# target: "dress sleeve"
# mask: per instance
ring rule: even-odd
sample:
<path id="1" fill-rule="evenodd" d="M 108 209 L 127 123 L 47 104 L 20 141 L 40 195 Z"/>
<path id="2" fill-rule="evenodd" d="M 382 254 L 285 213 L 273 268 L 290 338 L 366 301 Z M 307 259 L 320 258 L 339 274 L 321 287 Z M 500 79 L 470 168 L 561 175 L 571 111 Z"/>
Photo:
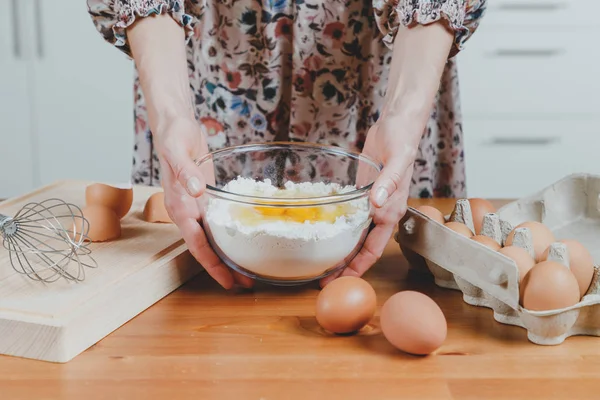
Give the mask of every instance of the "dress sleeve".
<path id="1" fill-rule="evenodd" d="M 193 17 L 185 12 L 184 0 L 87 0 L 88 10 L 97 29 L 105 39 L 105 40 L 114 45 L 130 57 L 131 57 L 131 51 L 127 40 L 126 29 L 135 22 L 137 18 L 141 18 L 153 15 L 168 13 L 178 24 L 184 28 L 186 35 L 186 42 L 193 34 L 193 25 L 194 21 Z"/>
<path id="2" fill-rule="evenodd" d="M 457 54 L 477 28 L 486 8 L 486 0 L 373 0 L 376 22 L 383 35 L 384 43 L 391 48 L 396 34 L 400 25 L 407 26 L 418 24 L 429 24 L 444 19 L 455 34 L 454 45 L 450 53 L 450 57 Z"/>

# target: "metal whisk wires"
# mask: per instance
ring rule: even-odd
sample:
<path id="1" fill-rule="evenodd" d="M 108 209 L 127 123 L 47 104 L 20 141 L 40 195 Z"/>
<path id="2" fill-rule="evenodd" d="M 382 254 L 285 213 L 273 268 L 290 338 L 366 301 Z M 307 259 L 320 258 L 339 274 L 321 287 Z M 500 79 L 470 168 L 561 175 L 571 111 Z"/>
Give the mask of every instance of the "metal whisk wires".
<path id="1" fill-rule="evenodd" d="M 26 204 L 13 218 L 0 213 L 0 234 L 3 238 L 3 245 L 9 252 L 10 262 L 14 270 L 36 281 L 51 283 L 63 278 L 69 281 L 83 281 L 85 277 L 85 267 L 96 268 L 98 263 L 91 257 L 91 251 L 87 237 L 89 230 L 89 223 L 84 217 L 82 211 L 78 206 L 67 203 L 59 199 L 52 198 L 38 203 L 33 202 Z"/>

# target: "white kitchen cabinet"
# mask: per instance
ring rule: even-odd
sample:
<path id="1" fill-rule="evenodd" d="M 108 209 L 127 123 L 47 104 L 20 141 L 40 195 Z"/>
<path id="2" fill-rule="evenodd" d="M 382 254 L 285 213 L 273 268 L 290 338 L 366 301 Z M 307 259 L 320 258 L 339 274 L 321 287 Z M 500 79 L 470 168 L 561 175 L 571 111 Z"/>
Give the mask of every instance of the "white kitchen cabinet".
<path id="1" fill-rule="evenodd" d="M 532 194 L 569 174 L 581 172 L 600 174 L 600 163 L 596 162 L 600 140 L 593 137 L 598 136 L 596 125 L 584 120 L 579 121 L 563 120 L 489 120 L 465 120 L 465 156 L 468 192 L 471 197 L 506 198 L 517 198 Z"/>
<path id="2" fill-rule="evenodd" d="M 1 7 L 9 8 L 18 2 L 19 13 L 0 11 L 0 77 L 1 93 L 0 128 L 3 152 L 10 154 L 0 159 L 0 197 L 11 197 L 40 185 L 63 179 L 82 179 L 109 182 L 128 182 L 130 177 L 133 142 L 133 63 L 120 52 L 105 42 L 95 28 L 87 11 L 86 1 L 79 0 L 0 0 Z M 15 56 L 15 43 L 19 43 L 20 57 Z M 16 151 L 19 147 L 27 150 L 22 155 Z"/>
<path id="3" fill-rule="evenodd" d="M 467 195 L 473 197 L 515 198 L 529 195 L 562 178 L 566 175 L 579 172 L 600 174 L 600 165 L 595 161 L 600 147 L 600 104 L 596 98 L 600 88 L 600 77 L 595 67 L 600 60 L 600 51 L 594 42 L 600 31 L 600 22 L 593 16 L 600 5 L 592 0 L 497 0 L 489 2 L 488 9 L 477 31 L 457 58 L 461 91 L 465 152 Z"/>
<path id="4" fill-rule="evenodd" d="M 22 39 L 23 27 L 16 18 L 23 15 L 22 3 L 17 0 L 0 0 L 0 198 L 22 192 L 31 188 L 34 178 L 34 165 L 30 118 L 30 84 L 27 57 L 25 45 Z"/>

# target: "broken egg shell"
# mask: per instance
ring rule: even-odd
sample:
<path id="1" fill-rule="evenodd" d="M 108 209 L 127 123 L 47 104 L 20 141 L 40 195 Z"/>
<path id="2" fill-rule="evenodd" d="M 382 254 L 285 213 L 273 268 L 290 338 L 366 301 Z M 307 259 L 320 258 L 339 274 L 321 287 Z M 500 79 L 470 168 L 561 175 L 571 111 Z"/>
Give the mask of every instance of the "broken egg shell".
<path id="1" fill-rule="evenodd" d="M 487 236 L 483 235 L 476 235 L 471 237 L 471 239 L 495 251 L 498 251 L 501 247 L 499 243 L 493 239 Z"/>
<path id="2" fill-rule="evenodd" d="M 91 206 L 103 206 L 112 209 L 120 220 L 122 218 L 130 211 L 133 201 L 133 188 L 120 188 L 100 183 L 96 183 L 87 186 L 85 191 L 86 205 Z"/>
<path id="3" fill-rule="evenodd" d="M 145 221 L 155 223 L 173 223 L 165 207 L 164 198 L 164 192 L 158 192 L 151 195 L 148 199 L 145 205 L 143 212 L 143 217 Z"/>
<path id="4" fill-rule="evenodd" d="M 423 205 L 418 207 L 415 209 L 426 215 L 435 221 L 441 223 L 439 224 L 444 224 L 446 223 L 445 218 L 442 212 L 436 208 L 431 206 Z"/>
<path id="5" fill-rule="evenodd" d="M 317 298 L 316 307 L 316 320 L 323 329 L 338 334 L 346 334 L 356 332 L 368 324 L 374 316 L 377 304 L 375 291 L 371 285 L 363 279 L 351 276 L 342 276 L 330 282 L 322 289 Z"/>
<path id="6" fill-rule="evenodd" d="M 95 205 L 92 205 L 82 208 L 83 217 L 89 222 L 89 230 L 87 236 L 87 240 L 94 242 L 103 242 L 118 239 L 121 235 L 121 229 L 120 220 L 115 212 L 111 209 L 107 207 Z M 75 224 L 75 239 L 79 241 L 79 235 L 76 233 L 81 233 L 83 230 L 81 219 L 76 219 Z"/>
<path id="7" fill-rule="evenodd" d="M 594 261 L 589 251 L 578 241 L 570 239 L 558 240 L 567 246 L 569 264 L 569 268 L 577 280 L 578 282 L 581 296 L 585 295 L 589 288 L 595 272 L 594 269 Z M 542 260 L 547 260 L 550 248 L 549 246 L 542 255 Z"/>
<path id="8" fill-rule="evenodd" d="M 553 261 L 544 261 L 535 265 L 524 277 L 522 283 L 523 286 L 522 305 L 525 309 L 533 311 L 546 311 L 560 309 L 570 307 L 578 303 L 581 299 L 578 281 L 568 267 Z"/>
<path id="9" fill-rule="evenodd" d="M 450 221 L 450 222 L 445 223 L 445 226 L 454 231 L 470 239 L 473 235 L 473 233 L 470 228 L 466 225 L 462 223 L 454 221 Z"/>
<path id="10" fill-rule="evenodd" d="M 406 290 L 395 294 L 388 298 L 382 307 L 380 315 L 380 322 L 383 335 L 393 346 L 407 353 L 418 355 L 427 355 L 438 349 L 445 341 L 447 334 L 447 323 L 443 312 L 434 300 L 422 293 Z"/>
<path id="11" fill-rule="evenodd" d="M 544 224 L 536 221 L 527 221 L 516 226 L 509 234 L 506 239 L 505 246 L 511 246 L 513 242 L 515 230 L 519 228 L 528 228 L 531 232 L 533 248 L 535 256 L 535 261 L 538 262 L 542 261 L 542 256 L 545 250 L 555 241 L 555 237 L 552 231 Z"/>
<path id="12" fill-rule="evenodd" d="M 489 213 L 495 213 L 496 209 L 493 204 L 489 201 L 481 198 L 470 198 L 468 200 L 470 205 L 472 216 L 473 223 L 475 228 L 475 233 L 480 234 L 482 229 L 484 216 Z"/>

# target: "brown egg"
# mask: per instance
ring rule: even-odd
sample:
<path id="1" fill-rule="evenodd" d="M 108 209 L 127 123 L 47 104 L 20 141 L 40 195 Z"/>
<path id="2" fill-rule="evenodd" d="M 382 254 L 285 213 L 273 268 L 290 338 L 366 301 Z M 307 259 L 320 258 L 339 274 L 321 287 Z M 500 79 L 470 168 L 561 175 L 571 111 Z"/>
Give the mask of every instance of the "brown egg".
<path id="1" fill-rule="evenodd" d="M 86 202 L 86 206 L 94 205 L 107 207 L 113 210 L 119 219 L 123 218 L 128 213 L 131 208 L 133 200 L 133 188 L 120 188 L 99 183 L 95 183 L 87 187 L 85 192 Z"/>
<path id="2" fill-rule="evenodd" d="M 475 234 L 480 234 L 482 229 L 483 221 L 484 216 L 489 213 L 495 213 L 496 209 L 491 202 L 487 200 L 479 198 L 472 198 L 468 199 L 470 206 L 472 214 L 473 222 L 475 229 Z"/>
<path id="3" fill-rule="evenodd" d="M 438 305 L 429 297 L 421 293 L 413 291 L 402 291 L 391 296 L 383 305 L 380 315 L 380 320 L 382 332 L 388 341 L 397 348 L 408 353 L 420 355 L 430 354 L 441 346 L 446 339 L 447 331 L 447 325 L 445 317 Z"/>
<path id="4" fill-rule="evenodd" d="M 486 246 L 495 251 L 499 250 L 501 248 L 500 244 L 490 237 L 483 235 L 476 235 L 471 237 L 471 239 L 480 243 Z"/>
<path id="5" fill-rule="evenodd" d="M 446 223 L 445 226 L 462 235 L 466 237 L 470 238 L 473 236 L 473 232 L 464 224 L 459 222 L 452 221 Z"/>
<path id="6" fill-rule="evenodd" d="M 417 210 L 426 215 L 435 221 L 441 223 L 441 224 L 445 224 L 445 218 L 442 212 L 436 208 L 431 206 L 423 205 L 416 208 Z"/>
<path id="7" fill-rule="evenodd" d="M 514 261 L 519 271 L 519 283 L 523 280 L 524 277 L 535 264 L 534 260 L 527 251 L 523 248 L 515 246 L 508 246 L 501 248 L 498 252 L 508 257 Z"/>
<path id="8" fill-rule="evenodd" d="M 523 293 L 522 304 L 524 308 L 534 311 L 543 311 L 560 309 L 572 306 L 578 303 L 581 297 L 579 287 L 577 280 L 568 267 L 557 262 L 549 261 L 544 261 L 535 265 L 525 276 L 523 280 Z"/>
<path id="9" fill-rule="evenodd" d="M 506 238 L 505 246 L 511 246 L 514 236 L 515 230 L 518 228 L 528 228 L 531 232 L 533 243 L 533 247 L 535 255 L 535 261 L 538 262 L 542 261 L 542 255 L 549 245 L 555 241 L 554 235 L 548 227 L 541 223 L 536 221 L 529 221 L 520 224 L 513 229 Z"/>
<path id="10" fill-rule="evenodd" d="M 111 208 L 95 205 L 83 207 L 82 212 L 89 224 L 88 240 L 95 242 L 101 242 L 113 240 L 119 238 L 121 235 L 121 229 L 120 220 L 115 212 Z M 75 224 L 75 233 L 82 233 L 82 222 L 79 218 Z M 77 235 L 76 239 L 78 239 L 79 235 Z"/>
<path id="11" fill-rule="evenodd" d="M 158 192 L 151 195 L 148 199 L 145 205 L 143 212 L 143 216 L 144 220 L 149 222 L 164 223 L 173 223 L 165 207 L 164 198 L 164 192 Z"/>
<path id="12" fill-rule="evenodd" d="M 343 276 L 332 281 L 323 288 L 317 297 L 316 310 L 316 318 L 318 323 L 326 330 L 334 333 L 341 334 L 356 332 L 369 323 L 375 313 L 376 307 L 376 294 L 372 286 L 367 282 L 361 278 L 350 276 Z"/>
<path id="13" fill-rule="evenodd" d="M 594 261 L 590 253 L 580 242 L 569 239 L 561 240 L 559 242 L 563 243 L 567 246 L 567 250 L 569 255 L 569 268 L 577 280 L 579 285 L 581 296 L 585 295 L 588 290 L 594 275 Z M 542 256 L 542 260 L 547 260 L 550 246 L 548 247 Z"/>

